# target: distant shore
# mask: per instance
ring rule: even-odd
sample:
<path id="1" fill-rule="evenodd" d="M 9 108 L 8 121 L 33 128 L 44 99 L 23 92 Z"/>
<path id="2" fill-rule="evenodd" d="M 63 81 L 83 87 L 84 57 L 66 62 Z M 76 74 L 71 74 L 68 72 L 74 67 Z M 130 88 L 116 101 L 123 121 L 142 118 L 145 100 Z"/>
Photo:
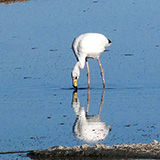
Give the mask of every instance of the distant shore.
<path id="1" fill-rule="evenodd" d="M 26 2 L 30 0 L 0 0 L 0 4 L 5 3 L 6 4 L 10 4 L 18 2 Z"/>

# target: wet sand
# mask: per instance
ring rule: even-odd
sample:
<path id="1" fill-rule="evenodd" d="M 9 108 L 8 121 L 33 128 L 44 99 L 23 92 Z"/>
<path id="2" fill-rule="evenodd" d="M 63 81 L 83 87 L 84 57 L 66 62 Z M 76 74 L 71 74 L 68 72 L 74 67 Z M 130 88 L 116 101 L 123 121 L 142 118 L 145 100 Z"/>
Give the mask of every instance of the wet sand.
<path id="1" fill-rule="evenodd" d="M 97 144 L 94 146 L 90 146 L 86 144 L 79 146 L 69 147 L 65 146 L 65 147 L 60 146 L 56 146 L 43 150 L 36 150 L 32 151 L 27 155 L 32 159 L 46 159 L 66 158 L 76 157 L 82 158 L 86 157 L 91 158 L 115 158 L 113 159 L 120 158 L 136 158 L 141 159 L 139 158 L 149 159 L 153 158 L 156 159 L 160 158 L 160 143 L 154 140 L 152 143 L 148 144 L 141 144 L 143 143 L 134 144 L 126 145 L 128 144 L 116 145 L 110 146 L 101 144 Z"/>

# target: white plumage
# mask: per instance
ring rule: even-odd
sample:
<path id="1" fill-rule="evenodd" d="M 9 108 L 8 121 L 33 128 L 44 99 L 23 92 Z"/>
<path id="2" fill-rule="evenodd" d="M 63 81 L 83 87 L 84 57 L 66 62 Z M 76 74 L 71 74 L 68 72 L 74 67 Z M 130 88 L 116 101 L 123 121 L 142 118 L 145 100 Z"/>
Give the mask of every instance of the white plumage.
<path id="1" fill-rule="evenodd" d="M 105 87 L 105 85 L 104 74 L 103 69 L 100 62 L 99 57 L 101 54 L 106 48 L 107 47 L 111 45 L 111 41 L 108 38 L 101 34 L 97 33 L 87 33 L 83 34 L 74 39 L 72 47 L 74 52 L 77 59 L 77 62 L 74 67 L 72 73 L 73 85 L 76 89 L 77 87 L 77 80 L 79 79 L 80 73 L 80 69 L 83 69 L 85 65 L 85 61 L 86 62 L 88 74 L 88 86 L 90 89 L 90 74 L 89 67 L 88 63 L 87 58 L 90 58 L 97 59 L 99 63 L 101 69 L 101 73 L 103 82 L 103 87 Z"/>

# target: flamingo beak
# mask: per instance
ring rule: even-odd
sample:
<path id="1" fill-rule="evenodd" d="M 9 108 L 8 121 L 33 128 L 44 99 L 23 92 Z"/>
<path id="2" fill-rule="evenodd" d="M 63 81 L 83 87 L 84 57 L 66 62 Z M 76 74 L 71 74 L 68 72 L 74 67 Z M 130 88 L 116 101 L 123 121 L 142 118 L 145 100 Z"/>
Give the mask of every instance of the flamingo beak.
<path id="1" fill-rule="evenodd" d="M 76 88 L 77 88 L 77 79 L 73 79 L 73 87 Z"/>
<path id="2" fill-rule="evenodd" d="M 77 91 L 73 93 L 73 99 L 76 100 L 77 100 Z"/>

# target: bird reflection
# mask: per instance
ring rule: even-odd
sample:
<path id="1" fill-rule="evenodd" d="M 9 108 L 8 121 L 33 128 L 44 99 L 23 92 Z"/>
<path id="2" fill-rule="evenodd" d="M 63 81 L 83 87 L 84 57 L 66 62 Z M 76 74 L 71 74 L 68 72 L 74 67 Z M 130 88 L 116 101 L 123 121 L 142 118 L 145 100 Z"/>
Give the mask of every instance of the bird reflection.
<path id="1" fill-rule="evenodd" d="M 101 120 L 100 115 L 101 111 L 104 101 L 105 89 L 103 89 L 101 100 L 101 104 L 97 115 L 88 115 L 90 102 L 90 89 L 88 89 L 88 90 L 87 108 L 85 112 L 85 108 L 80 106 L 80 102 L 78 98 L 77 91 L 74 91 L 73 93 L 72 106 L 77 117 L 77 118 L 73 127 L 73 131 L 74 131 L 76 137 L 80 140 L 84 141 L 88 143 L 93 143 L 104 140 L 108 134 L 111 130 L 112 127 L 108 125 L 106 125 L 106 123 Z"/>

